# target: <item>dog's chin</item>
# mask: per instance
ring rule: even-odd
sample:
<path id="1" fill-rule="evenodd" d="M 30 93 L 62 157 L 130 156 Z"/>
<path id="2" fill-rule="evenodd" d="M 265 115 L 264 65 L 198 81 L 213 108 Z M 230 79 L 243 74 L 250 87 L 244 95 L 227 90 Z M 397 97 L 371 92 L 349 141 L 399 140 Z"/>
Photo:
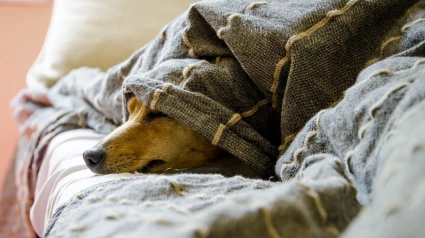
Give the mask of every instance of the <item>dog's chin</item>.
<path id="1" fill-rule="evenodd" d="M 99 175 L 103 175 L 117 173 L 117 172 L 113 170 L 106 167 L 102 167 L 96 166 L 98 167 L 88 167 L 94 174 Z"/>
<path id="2" fill-rule="evenodd" d="M 163 172 L 164 171 L 160 168 L 167 163 L 163 160 L 159 159 L 153 159 L 144 165 L 138 168 L 120 168 L 108 167 L 107 164 L 103 164 L 89 165 L 87 164 L 88 168 L 94 173 L 98 175 L 114 174 L 121 173 L 157 173 Z"/>
<path id="3" fill-rule="evenodd" d="M 112 167 L 110 167 L 105 163 L 98 164 L 94 165 L 91 165 L 86 163 L 87 166 L 94 174 L 99 175 L 114 174 L 119 173 L 123 173 L 127 172 L 130 173 L 134 173 L 135 171 L 136 170 L 131 171 L 130 169 L 127 170 L 122 168 L 120 169 Z"/>
<path id="4" fill-rule="evenodd" d="M 99 175 L 115 174 L 124 173 L 134 173 L 138 171 L 134 169 L 118 169 L 105 167 L 103 168 L 90 168 L 89 166 L 89 168 L 94 174 Z"/>

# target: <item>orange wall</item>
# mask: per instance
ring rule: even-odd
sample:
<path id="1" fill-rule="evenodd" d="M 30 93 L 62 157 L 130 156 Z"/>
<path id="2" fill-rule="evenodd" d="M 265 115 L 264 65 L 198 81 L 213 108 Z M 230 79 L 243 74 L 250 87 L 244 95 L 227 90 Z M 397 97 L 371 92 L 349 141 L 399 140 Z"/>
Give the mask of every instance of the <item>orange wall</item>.
<path id="1" fill-rule="evenodd" d="M 21 88 L 25 87 L 25 80 L 27 71 L 37 56 L 42 46 L 49 22 L 51 13 L 52 5 L 50 0 L 48 3 L 21 4 L 5 3 L 0 3 L 0 193 L 2 189 L 4 176 L 8 168 L 13 155 L 18 135 L 17 126 L 11 115 L 9 104 L 13 97 Z"/>

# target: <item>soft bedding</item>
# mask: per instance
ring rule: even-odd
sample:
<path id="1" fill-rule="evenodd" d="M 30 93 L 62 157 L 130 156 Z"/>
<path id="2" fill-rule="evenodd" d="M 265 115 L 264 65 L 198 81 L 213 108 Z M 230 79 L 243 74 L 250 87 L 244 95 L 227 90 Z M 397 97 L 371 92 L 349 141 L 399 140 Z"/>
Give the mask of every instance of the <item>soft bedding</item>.
<path id="1" fill-rule="evenodd" d="M 100 235 L 106 237 L 137 237 L 141 234 L 154 237 L 339 237 L 349 223 L 353 223 L 343 237 L 422 237 L 425 231 L 423 222 L 425 211 L 424 203 L 425 195 L 423 188 L 425 163 L 425 140 L 423 132 L 425 128 L 425 58 L 394 58 L 379 63 L 361 73 L 356 84 L 347 91 L 344 99 L 335 108 L 323 110 L 310 120 L 278 162 L 275 171 L 286 183 L 247 179 L 239 176 L 228 178 L 218 175 L 141 175 L 129 178 L 123 178 L 97 184 L 74 195 L 68 202 L 61 205 L 53 216 L 46 234 L 47 238 L 61 236 L 80 237 Z M 357 219 L 353 221 L 363 205 L 367 206 Z M 371 153 L 367 156 L 361 156 L 362 153 Z M 349 133 L 349 128 L 357 133 Z"/>
<path id="2" fill-rule="evenodd" d="M 150 107 L 181 121 L 256 170 L 265 180 L 194 174 L 158 175 L 139 175 L 125 179 L 117 179 L 86 188 L 56 209 L 45 232 L 45 237 L 90 237 L 94 235 L 106 237 L 242 237 L 339 237 L 343 231 L 345 237 L 423 237 L 424 203 L 423 181 L 424 157 L 425 45 L 425 2 L 416 0 L 374 1 L 358 0 L 276 1 L 206 1 L 195 4 L 184 14 L 172 22 L 149 44 L 137 51 L 126 61 L 104 72 L 95 69 L 83 68 L 73 71 L 45 93 L 48 100 L 37 100 L 40 93 L 27 89 L 17 101 L 23 112 L 34 111 L 22 125 L 23 131 L 31 131 L 31 140 L 22 139 L 17 164 L 19 194 L 25 194 L 20 204 L 24 222 L 31 204 L 36 179 L 46 146 L 57 134 L 72 129 L 89 127 L 100 133 L 108 133 L 127 118 L 126 101 L 133 96 Z"/>
<path id="3" fill-rule="evenodd" d="M 86 166 L 82 158 L 82 153 L 87 149 L 96 144 L 103 136 L 87 129 L 78 129 L 62 133 L 54 138 L 49 145 L 39 171 L 35 191 L 35 200 L 30 213 L 31 222 L 35 230 L 39 236 L 43 236 L 45 227 L 51 216 L 58 206 L 66 202 L 81 190 L 95 184 L 109 180 L 119 175 L 101 176 L 95 176 Z M 126 175 L 120 175 L 121 178 Z"/>

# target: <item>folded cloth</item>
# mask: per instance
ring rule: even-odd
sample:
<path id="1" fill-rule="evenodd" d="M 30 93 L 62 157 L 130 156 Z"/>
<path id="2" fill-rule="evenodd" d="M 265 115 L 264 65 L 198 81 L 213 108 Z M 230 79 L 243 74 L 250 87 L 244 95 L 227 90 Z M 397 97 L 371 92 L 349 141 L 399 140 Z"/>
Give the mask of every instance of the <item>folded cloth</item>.
<path id="1" fill-rule="evenodd" d="M 103 73 L 93 69 L 83 68 L 72 72 L 53 87 L 49 94 L 54 107 L 83 112 L 81 117 L 87 119 L 86 125 L 100 131 L 105 122 L 120 122 L 127 119 L 126 102 L 131 97 L 136 96 L 139 101 L 184 123 L 253 168 L 264 178 L 274 175 L 273 169 L 281 147 L 281 154 L 287 145 L 288 138 L 292 138 L 314 114 L 340 100 L 345 90 L 354 83 L 359 72 L 378 58 L 396 54 L 411 55 L 420 55 L 423 50 L 420 46 L 423 40 L 419 34 L 423 31 L 421 27 L 421 5 L 412 0 L 386 1 L 366 1 L 354 0 L 347 2 L 342 0 L 309 2 L 287 1 L 255 2 L 248 0 L 233 1 L 206 1 L 195 4 L 184 14 L 174 20 L 149 44 L 133 54 L 127 61 Z M 399 39 L 393 47 L 394 40 L 387 43 L 387 36 L 396 32 Z M 382 43 L 384 50 L 377 52 L 373 49 L 380 48 Z M 95 107 L 96 111 L 86 109 Z"/>

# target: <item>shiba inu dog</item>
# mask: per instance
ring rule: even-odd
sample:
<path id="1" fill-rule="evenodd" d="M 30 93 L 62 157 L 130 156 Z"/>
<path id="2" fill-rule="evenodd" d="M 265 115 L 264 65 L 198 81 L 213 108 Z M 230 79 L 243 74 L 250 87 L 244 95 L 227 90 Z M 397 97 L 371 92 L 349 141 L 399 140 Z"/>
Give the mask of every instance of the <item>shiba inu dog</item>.
<path id="1" fill-rule="evenodd" d="M 184 124 L 161 113 L 151 111 L 147 106 L 141 103 L 134 97 L 129 100 L 127 108 L 130 114 L 129 120 L 115 130 L 99 142 L 95 147 L 84 152 L 83 157 L 89 169 L 98 174 L 120 173 L 124 172 L 155 173 L 159 173 L 181 171 L 205 171 L 216 172 L 225 171 L 224 173 L 230 175 L 234 173 L 250 176 L 255 176 L 255 172 L 242 162 L 230 155 Z"/>

